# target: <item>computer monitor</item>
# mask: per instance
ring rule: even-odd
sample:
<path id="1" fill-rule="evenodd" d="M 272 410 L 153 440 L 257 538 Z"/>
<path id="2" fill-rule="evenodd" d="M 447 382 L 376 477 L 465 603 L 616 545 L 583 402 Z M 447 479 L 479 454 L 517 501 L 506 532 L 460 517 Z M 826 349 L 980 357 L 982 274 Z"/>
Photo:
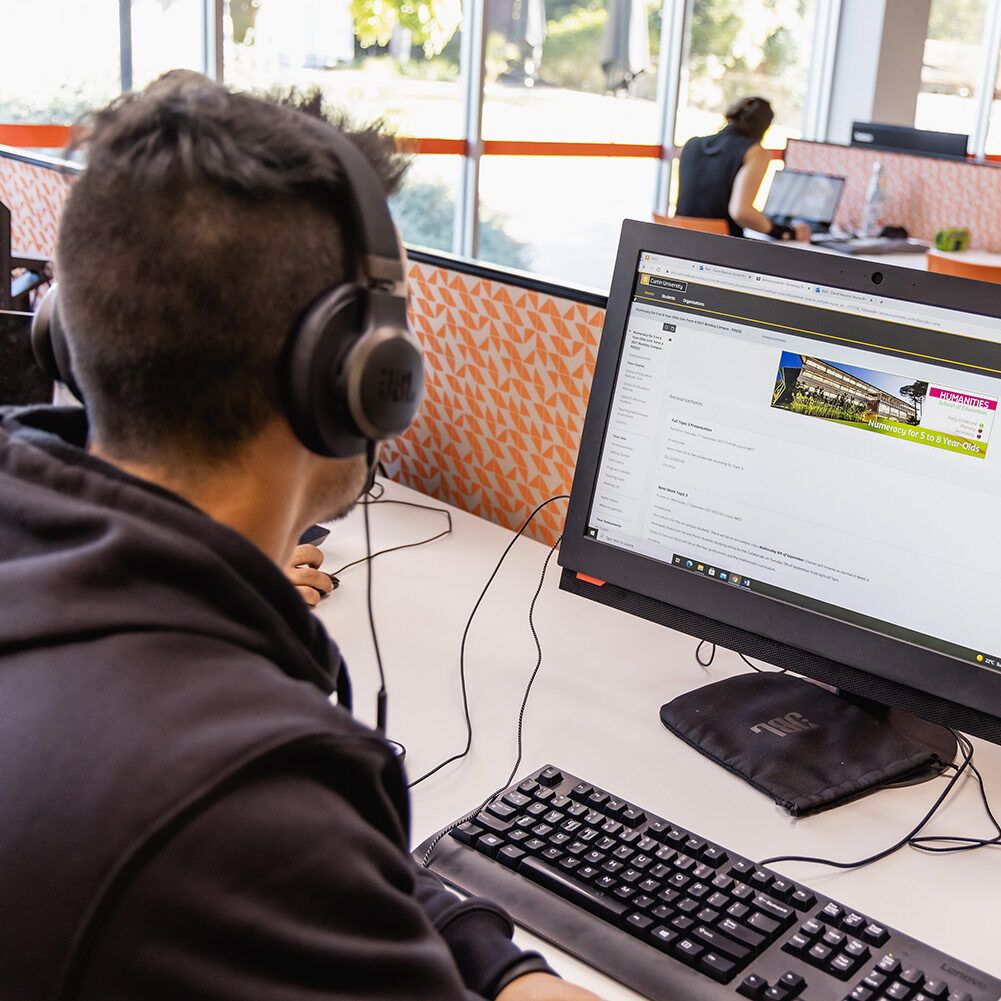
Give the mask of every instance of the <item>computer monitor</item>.
<path id="1" fill-rule="evenodd" d="M 891 706 L 1001 742 L 1001 427 L 993 427 L 1001 392 L 1001 286 L 979 286 L 975 297 L 961 280 L 809 252 L 625 221 L 622 232 L 561 547 L 562 588 Z"/>
<path id="2" fill-rule="evenodd" d="M 775 173 L 767 198 L 763 213 L 776 222 L 788 224 L 795 220 L 806 222 L 815 230 L 827 230 L 834 218 L 844 188 L 845 177 L 787 169 Z"/>
<path id="3" fill-rule="evenodd" d="M 35 361 L 30 342 L 30 333 L 33 314 L 0 310 L 0 406 L 17 405 L 46 402 L 52 399 L 54 384 L 41 370 Z"/>
<path id="4" fill-rule="evenodd" d="M 862 146 L 886 152 L 909 153 L 925 156 L 966 160 L 970 136 L 964 134 L 931 131 L 902 126 L 868 122 L 852 122 L 851 146 Z"/>

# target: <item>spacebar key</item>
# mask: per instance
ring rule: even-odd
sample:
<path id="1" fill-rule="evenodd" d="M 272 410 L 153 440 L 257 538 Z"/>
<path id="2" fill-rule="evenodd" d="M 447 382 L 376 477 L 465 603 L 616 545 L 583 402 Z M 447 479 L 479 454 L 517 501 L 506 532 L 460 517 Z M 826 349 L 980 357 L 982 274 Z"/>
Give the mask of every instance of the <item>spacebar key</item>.
<path id="1" fill-rule="evenodd" d="M 519 863 L 518 871 L 521 875 L 573 903 L 606 920 L 616 922 L 629 908 L 627 904 L 604 894 L 593 890 L 585 884 L 544 863 L 533 857 L 527 857 Z"/>

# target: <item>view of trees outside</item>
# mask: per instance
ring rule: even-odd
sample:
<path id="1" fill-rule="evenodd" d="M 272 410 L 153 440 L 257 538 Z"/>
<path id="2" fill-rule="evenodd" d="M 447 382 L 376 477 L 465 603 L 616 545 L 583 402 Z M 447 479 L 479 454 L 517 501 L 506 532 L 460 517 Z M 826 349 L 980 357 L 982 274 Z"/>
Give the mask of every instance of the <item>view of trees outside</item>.
<path id="1" fill-rule="evenodd" d="M 104 104 L 120 91 L 119 34 L 118 3 L 105 0 L 1 0 L 0 5 L 0 123 L 70 123 L 91 108 Z"/>
<path id="2" fill-rule="evenodd" d="M 693 0 L 691 12 L 687 54 L 687 70 L 675 135 L 678 146 L 692 137 L 716 132 L 724 123 L 723 113 L 728 105 L 742 96 L 757 95 L 769 99 L 775 111 L 775 120 L 764 141 L 765 146 L 782 148 L 788 138 L 800 135 L 817 0 Z"/>
<path id="3" fill-rule="evenodd" d="M 985 26 L 987 0 L 932 0 L 928 31 L 924 51 L 921 90 L 918 96 L 915 120 L 916 127 L 940 131 L 970 133 L 974 130 L 976 113 L 975 94 L 981 61 L 980 49 Z"/>

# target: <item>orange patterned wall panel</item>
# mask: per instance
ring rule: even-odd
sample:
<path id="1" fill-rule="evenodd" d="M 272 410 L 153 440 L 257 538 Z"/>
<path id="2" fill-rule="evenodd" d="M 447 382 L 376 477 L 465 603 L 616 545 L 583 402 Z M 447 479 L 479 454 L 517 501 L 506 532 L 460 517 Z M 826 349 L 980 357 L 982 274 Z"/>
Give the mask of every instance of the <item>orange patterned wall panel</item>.
<path id="1" fill-rule="evenodd" d="M 887 200 L 884 215 L 886 223 L 905 226 L 914 237 L 931 242 L 937 229 L 961 226 L 970 230 L 972 246 L 984 251 L 1001 252 L 1001 166 L 882 152 L 831 144 L 791 140 L 784 155 L 787 168 L 834 174 L 847 178 L 835 222 L 842 227 L 853 231 L 860 227 L 865 197 L 874 163 L 882 162 L 887 188 Z"/>
<path id="2" fill-rule="evenodd" d="M 0 200 L 10 209 L 12 217 L 12 246 L 15 253 L 52 257 L 55 251 L 58 222 L 73 176 L 55 169 L 24 162 L 18 159 L 0 155 Z"/>
<path id="3" fill-rule="evenodd" d="M 427 392 L 419 417 L 408 433 L 384 451 L 384 460 L 392 478 L 506 527 L 518 528 L 537 503 L 570 489 L 604 314 L 599 308 L 430 265 L 410 263 L 413 325 L 426 350 Z M 554 504 L 541 511 L 527 533 L 551 544 L 562 530 L 566 504 Z"/>

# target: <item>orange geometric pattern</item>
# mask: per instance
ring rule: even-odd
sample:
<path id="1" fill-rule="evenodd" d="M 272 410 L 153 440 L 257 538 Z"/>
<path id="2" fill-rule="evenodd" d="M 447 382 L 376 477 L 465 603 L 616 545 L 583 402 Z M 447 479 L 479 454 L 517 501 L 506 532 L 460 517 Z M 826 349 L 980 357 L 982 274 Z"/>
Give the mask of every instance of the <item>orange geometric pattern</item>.
<path id="1" fill-rule="evenodd" d="M 911 236 L 928 241 L 933 240 L 936 230 L 960 226 L 970 230 L 972 246 L 980 250 L 1001 253 L 1001 170 L 997 166 L 875 151 L 824 143 L 790 140 L 785 155 L 786 168 L 833 174 L 846 177 L 846 183 L 835 221 L 842 228 L 856 230 L 860 227 L 866 194 L 874 163 L 882 163 L 887 197 L 883 214 L 885 223 L 906 226 Z"/>
<path id="2" fill-rule="evenodd" d="M 9 208 L 12 218 L 12 248 L 16 254 L 40 255 L 51 258 L 55 252 L 58 222 L 73 176 L 56 170 L 0 155 L 0 200 Z"/>
<path id="3" fill-rule="evenodd" d="M 603 309 L 422 263 L 410 262 L 411 317 L 426 354 L 426 395 L 417 419 L 406 434 L 384 449 L 384 461 L 392 478 L 491 521 L 516 530 L 539 502 L 570 490 L 604 314 Z M 542 510 L 525 533 L 551 544 L 562 531 L 566 504 L 554 504 Z"/>

